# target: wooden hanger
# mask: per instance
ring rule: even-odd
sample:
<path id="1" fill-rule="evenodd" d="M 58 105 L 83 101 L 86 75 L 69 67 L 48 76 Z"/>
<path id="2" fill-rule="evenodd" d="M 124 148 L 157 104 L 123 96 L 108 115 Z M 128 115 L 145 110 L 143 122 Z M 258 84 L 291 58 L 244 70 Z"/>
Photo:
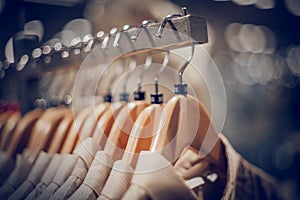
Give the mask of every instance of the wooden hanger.
<path id="1" fill-rule="evenodd" d="M 50 108 L 45 111 L 40 118 L 35 124 L 31 133 L 28 145 L 28 149 L 30 150 L 30 153 L 28 158 L 29 162 L 34 162 L 38 155 L 41 150 L 43 150 L 48 149 L 52 141 L 53 136 L 58 125 L 66 114 L 67 110 L 65 107 L 56 107 L 54 108 Z"/>
<path id="2" fill-rule="evenodd" d="M 108 137 L 112 127 L 115 121 L 116 116 L 117 117 L 121 110 L 127 103 L 123 102 L 116 102 L 112 104 L 111 105 L 104 113 L 95 125 L 96 125 L 93 135 L 92 135 L 96 142 L 103 148 L 105 145 L 106 141 Z"/>
<path id="3" fill-rule="evenodd" d="M 52 141 L 48 149 L 46 149 L 47 152 L 51 154 L 58 153 L 61 149 L 66 138 L 68 132 L 74 119 L 73 116 L 71 109 L 69 109 L 66 113 L 62 120 L 59 124 L 56 130 L 52 139 Z"/>
<path id="4" fill-rule="evenodd" d="M 10 141 L 12 137 L 14 132 L 13 131 L 18 123 L 21 117 L 21 116 L 20 112 L 13 112 L 9 117 L 6 122 L 1 135 L 0 144 L 0 149 L 3 150 L 8 146 Z"/>
<path id="5" fill-rule="evenodd" d="M 34 125 L 44 111 L 45 110 L 39 109 L 34 109 L 23 116 L 17 125 L 15 129 L 12 137 L 6 150 L 6 151 L 9 155 L 14 156 L 18 153 L 22 153 L 20 152 L 27 146 L 29 139 L 30 135 Z"/>
<path id="6" fill-rule="evenodd" d="M 104 148 L 104 151 L 108 152 L 115 160 L 118 160 L 122 158 L 123 151 L 126 147 L 130 133 L 135 121 L 140 113 L 149 105 L 146 101 L 134 101 L 136 102 L 131 102 L 126 105 L 126 106 L 122 108 L 115 121 L 108 136 L 108 138 Z"/>
<path id="7" fill-rule="evenodd" d="M 122 159 L 123 160 L 133 167 L 135 167 L 138 153 L 143 150 L 149 150 L 154 136 L 154 133 L 157 133 L 157 131 L 161 114 L 163 109 L 162 105 L 158 104 L 151 104 L 141 112 L 134 124 L 132 129 L 131 130 L 129 138 Z"/>
<path id="8" fill-rule="evenodd" d="M 88 137 L 94 136 L 93 135 L 97 125 L 97 123 L 99 120 L 109 108 L 111 104 L 108 102 L 103 102 L 105 103 L 101 103 L 95 107 L 95 109 L 91 112 L 83 125 L 83 126 L 79 134 L 80 136 L 77 141 L 75 146 L 78 146 L 82 141 Z"/>
<path id="9" fill-rule="evenodd" d="M 1 112 L 0 119 L 0 136 L 2 136 L 2 133 L 6 123 L 9 118 L 15 111 L 13 111 L 9 110 L 11 111 L 6 111 L 2 113 Z"/>
<path id="10" fill-rule="evenodd" d="M 83 110 L 76 114 L 75 119 L 74 119 L 70 128 L 68 132 L 65 140 L 61 149 L 60 153 L 64 154 L 65 153 L 72 153 L 75 147 L 80 131 L 87 118 L 93 111 L 94 110 L 90 107 L 86 107 L 88 108 L 84 108 Z"/>
<path id="11" fill-rule="evenodd" d="M 167 102 L 161 117 L 160 126 L 151 146 L 151 152 L 160 152 L 171 162 L 176 160 L 185 148 L 190 148 L 204 157 L 212 163 L 220 166 L 224 166 L 225 160 L 222 145 L 219 136 L 212 123 L 209 114 L 201 102 L 197 99 L 187 94 L 187 85 L 182 83 L 183 72 L 189 64 L 192 59 L 194 52 L 194 46 L 192 46 L 192 53 L 178 72 L 179 78 L 179 84 L 175 84 L 175 91 L 176 95 Z"/>
<path id="12" fill-rule="evenodd" d="M 168 101 L 168 102 L 165 106 L 161 120 L 159 131 L 156 135 L 151 146 L 151 152 L 161 152 L 169 161 L 175 161 L 179 156 L 187 147 L 200 155 L 207 161 L 215 165 L 224 172 L 225 170 L 225 159 L 223 146 L 217 132 L 212 123 L 209 115 L 202 103 L 192 96 L 176 95 Z"/>
<path id="13" fill-rule="evenodd" d="M 159 125 L 160 119 L 161 114 L 163 109 L 163 94 L 159 94 L 158 90 L 159 86 L 158 81 L 160 73 L 162 73 L 167 66 L 169 61 L 169 51 L 166 51 L 162 65 L 159 70 L 156 74 L 155 81 L 155 94 L 151 94 L 151 105 L 150 105 L 142 111 L 135 122 L 130 134 L 122 159 L 123 160 L 130 165 L 135 168 L 136 162 L 137 162 L 138 154 L 143 150 L 149 150 L 155 133 L 157 133 Z"/>
<path id="14" fill-rule="evenodd" d="M 116 119 L 109 134 L 108 138 L 105 144 L 104 151 L 108 152 L 113 158 L 113 159 L 117 160 L 121 159 L 123 155 L 123 151 L 125 150 L 131 130 L 139 114 L 150 104 L 145 101 L 145 93 L 141 91 L 143 77 L 148 69 L 149 69 L 152 63 L 152 54 L 147 54 L 146 57 L 145 64 L 142 71 L 139 76 L 138 86 L 138 90 L 134 94 L 135 101 L 129 103 L 124 107 L 122 109 Z M 136 65 L 136 58 L 132 59 L 134 65 Z"/>

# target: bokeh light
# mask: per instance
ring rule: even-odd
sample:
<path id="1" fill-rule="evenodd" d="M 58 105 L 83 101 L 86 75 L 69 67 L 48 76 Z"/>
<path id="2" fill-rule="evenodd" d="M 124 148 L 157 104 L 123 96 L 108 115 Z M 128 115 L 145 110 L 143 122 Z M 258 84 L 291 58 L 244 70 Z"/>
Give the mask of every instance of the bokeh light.
<path id="1" fill-rule="evenodd" d="M 5 49 L 5 55 L 8 62 L 13 63 L 14 63 L 14 59 L 13 44 L 13 38 L 11 37 L 6 44 Z"/>
<path id="2" fill-rule="evenodd" d="M 293 15 L 300 16 L 300 4 L 299 0 L 285 0 L 285 4 L 287 8 Z"/>
<path id="3" fill-rule="evenodd" d="M 70 31 L 74 33 L 75 37 L 79 37 L 81 40 L 85 35 L 90 34 L 91 34 L 93 30 L 92 29 L 92 25 L 90 21 L 86 19 L 78 18 L 80 19 L 76 19 L 72 20 L 66 24 L 63 28 L 64 31 Z"/>
<path id="4" fill-rule="evenodd" d="M 275 7 L 275 0 L 256 0 L 255 6 L 260 9 L 271 9 Z"/>
<path id="5" fill-rule="evenodd" d="M 37 35 L 40 41 L 42 40 L 44 33 L 44 28 L 43 23 L 39 20 L 34 20 L 27 22 L 24 26 L 24 34 L 35 35 Z"/>

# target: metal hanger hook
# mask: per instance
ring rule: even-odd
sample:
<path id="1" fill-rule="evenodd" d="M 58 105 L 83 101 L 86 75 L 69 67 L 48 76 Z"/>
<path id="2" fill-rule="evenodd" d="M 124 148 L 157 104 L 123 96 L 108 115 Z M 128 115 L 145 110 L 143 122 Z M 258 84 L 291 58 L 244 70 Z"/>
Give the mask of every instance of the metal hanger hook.
<path id="1" fill-rule="evenodd" d="M 127 91 L 127 85 L 129 78 L 132 74 L 132 73 L 135 69 L 137 65 L 137 61 L 135 56 L 131 56 L 130 59 L 128 70 L 128 72 L 125 77 L 123 83 L 123 92 L 126 93 Z"/>
<path id="2" fill-rule="evenodd" d="M 113 71 L 118 71 L 110 78 L 109 83 L 110 83 L 107 88 L 107 90 L 106 88 L 107 93 L 111 93 L 111 90 L 113 85 L 116 80 L 118 80 L 118 76 L 119 78 L 121 73 L 122 75 L 123 70 L 124 72 L 125 61 L 122 57 L 121 61 L 122 63 L 120 69 L 121 67 L 120 73 L 119 70 L 115 70 Z M 119 69 L 119 66 L 118 67 Z"/>
<path id="3" fill-rule="evenodd" d="M 159 70 L 156 74 L 156 76 L 154 80 L 156 81 L 154 82 L 158 82 L 159 76 L 165 69 L 167 66 L 169 62 L 170 57 L 170 53 L 171 52 L 167 51 L 166 50 L 165 55 L 162 65 Z"/>
<path id="4" fill-rule="evenodd" d="M 138 90 L 140 91 L 144 75 L 146 72 L 150 67 L 152 63 L 152 53 L 148 53 L 150 54 L 147 54 L 145 62 L 144 67 L 139 77 L 138 86 Z"/>
<path id="5" fill-rule="evenodd" d="M 131 35 L 131 40 L 135 40 L 133 41 L 137 40 L 138 35 L 139 35 L 144 28 L 147 28 L 148 25 L 152 23 L 154 23 L 154 21 L 152 20 L 144 20 L 142 23 L 135 32 L 135 33 L 132 37 Z"/>
<path id="6" fill-rule="evenodd" d="M 191 46 L 191 53 L 189 57 L 187 59 L 183 66 L 179 69 L 178 73 L 179 83 L 182 84 L 183 82 L 183 74 L 185 70 L 190 63 L 194 55 L 194 50 L 195 48 L 193 43 Z"/>

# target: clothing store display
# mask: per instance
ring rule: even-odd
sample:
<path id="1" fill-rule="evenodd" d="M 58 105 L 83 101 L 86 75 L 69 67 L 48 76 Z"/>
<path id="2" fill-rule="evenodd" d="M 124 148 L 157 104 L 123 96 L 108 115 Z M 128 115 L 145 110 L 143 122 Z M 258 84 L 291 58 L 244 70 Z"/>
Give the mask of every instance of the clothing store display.
<path id="1" fill-rule="evenodd" d="M 71 200 L 82 199 L 96 200 L 97 198 L 100 194 L 104 186 L 113 165 L 113 160 L 106 152 L 102 151 L 98 151 L 94 159 L 82 184 L 74 193 L 69 199 Z"/>
<path id="2" fill-rule="evenodd" d="M 67 154 L 63 155 L 62 161 L 54 177 L 51 182 L 44 191 L 44 192 L 37 198 L 41 200 L 45 199 L 49 199 L 54 193 L 58 189 L 59 189 L 70 175 L 75 166 L 76 163 L 78 159 L 78 156 L 71 154 Z"/>
<path id="3" fill-rule="evenodd" d="M 47 187 L 51 182 L 56 173 L 60 163 L 61 163 L 62 159 L 63 156 L 59 154 L 55 154 L 52 158 L 40 181 L 30 193 L 26 198 L 26 200 L 33 200 L 35 199 L 42 194 L 42 193 Z"/>
<path id="4" fill-rule="evenodd" d="M 31 170 L 25 181 L 21 184 L 18 188 L 8 199 L 12 200 L 23 199 L 30 193 L 39 182 L 47 166 L 51 159 L 51 155 L 48 154 L 44 152 L 40 152 L 40 153 Z"/>
<path id="5" fill-rule="evenodd" d="M 189 66 L 196 65 L 195 58 L 201 49 L 195 46 L 208 42 L 207 24 L 205 18 L 189 15 L 183 7 L 183 13 L 168 15 L 161 22 L 143 21 L 140 26 L 125 26 L 120 29 L 114 28 L 107 34 L 101 31 L 95 36 L 90 35 L 74 38 L 70 45 L 61 44 L 61 41 L 34 49 L 25 64 L 26 73 L 18 66 L 11 69 L 26 81 L 23 88 L 29 88 L 30 100 L 26 99 L 27 110 L 23 108 L 21 103 L 23 118 L 18 111 L 13 114 L 0 109 L 0 199 L 17 200 L 61 200 L 147 200 L 184 199 L 199 200 L 220 199 L 224 200 L 245 199 L 262 199 L 267 200 L 280 199 L 278 184 L 273 178 L 249 163 L 235 151 L 221 131 L 222 107 L 214 101 L 215 96 L 207 103 L 205 99 L 206 92 L 218 92 L 217 88 L 224 85 L 212 83 L 201 76 L 206 85 L 202 87 L 202 82 Z M 175 53 L 178 48 L 183 48 L 183 58 Z M 200 66 L 210 81 L 213 76 Z M 186 76 L 182 76 L 186 68 L 190 68 Z M 29 101 L 38 109 L 29 108 Z M 171 91 L 167 86 L 174 87 Z M 145 87 L 146 83 L 152 87 Z M 18 96 L 27 96 L 23 93 Z M 196 81 L 196 85 L 190 83 Z"/>
<path id="6" fill-rule="evenodd" d="M 8 178 L 6 179 L 5 183 L 1 186 L 0 191 L 0 199 L 7 199 L 23 182 L 26 178 L 32 167 L 32 165 L 23 155 L 19 154 L 18 154 L 16 158 L 16 164 L 14 169 L 10 174 Z"/>
<path id="7" fill-rule="evenodd" d="M 100 149 L 100 146 L 97 144 L 95 142 L 92 138 L 87 138 L 82 144 L 75 149 L 74 154 L 79 156 L 79 158 L 71 174 L 65 182 L 53 195 L 50 199 L 66 199 L 72 195 L 78 188 L 83 182 L 96 154 Z"/>

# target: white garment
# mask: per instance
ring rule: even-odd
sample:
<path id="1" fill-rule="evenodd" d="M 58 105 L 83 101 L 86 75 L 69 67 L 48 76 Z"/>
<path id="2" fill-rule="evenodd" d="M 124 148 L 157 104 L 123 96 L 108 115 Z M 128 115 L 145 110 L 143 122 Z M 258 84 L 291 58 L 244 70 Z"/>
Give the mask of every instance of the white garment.
<path id="1" fill-rule="evenodd" d="M 145 199 L 148 195 L 152 200 L 171 199 L 192 199 L 196 200 L 197 198 L 195 194 L 191 191 L 185 183 L 184 179 L 177 174 L 172 165 L 169 161 L 164 158 L 161 154 L 144 151 L 142 151 L 139 156 L 135 172 L 132 178 L 131 185 L 129 189 L 125 194 L 122 199 L 126 200 L 141 199 Z"/>
<path id="2" fill-rule="evenodd" d="M 0 199 L 7 199 L 23 182 L 26 178 L 31 169 L 32 165 L 23 155 L 19 154 L 18 153 L 16 160 L 16 165 L 14 169 L 0 189 Z"/>
<path id="3" fill-rule="evenodd" d="M 8 199 L 11 200 L 24 199 L 34 188 L 37 185 L 41 178 L 44 172 L 47 167 L 48 163 L 50 162 L 51 156 L 45 152 L 40 152 L 28 176 L 24 182 L 21 185 Z"/>
<path id="4" fill-rule="evenodd" d="M 53 179 L 49 185 L 44 191 L 38 198 L 40 200 L 49 199 L 53 194 L 66 180 L 70 175 L 75 166 L 76 163 L 78 159 L 78 156 L 76 155 L 67 154 L 63 155 L 63 158 L 58 170 L 57 170 L 56 174 Z"/>
<path id="5" fill-rule="evenodd" d="M 29 195 L 26 198 L 26 200 L 33 200 L 35 199 L 42 194 L 42 193 L 50 183 L 55 175 L 60 163 L 61 163 L 62 157 L 62 155 L 58 154 L 54 154 L 46 170 L 41 179 L 41 180 L 36 186 L 33 191 L 31 191 Z"/>
<path id="6" fill-rule="evenodd" d="M 0 182 L 0 187 L 7 178 L 14 168 L 15 163 L 12 157 L 5 152 L 4 151 L 0 151 Z"/>
<path id="7" fill-rule="evenodd" d="M 98 151 L 100 150 L 100 146 L 95 142 L 93 138 L 87 138 L 84 142 L 75 149 L 74 154 L 78 155 L 80 157 L 79 158 L 71 175 L 70 176 L 62 186 L 55 192 L 51 198 L 52 200 L 59 199 L 66 199 L 72 195 L 78 188 L 83 182 L 85 178 L 89 168 L 90 167 L 97 152 Z"/>
<path id="8" fill-rule="evenodd" d="M 106 152 L 102 151 L 98 151 L 90 167 L 83 183 L 69 199 L 72 200 L 84 199 L 95 200 L 100 194 L 108 177 L 111 170 L 111 168 L 113 164 L 113 159 Z"/>
<path id="9" fill-rule="evenodd" d="M 121 199 L 129 187 L 134 170 L 132 167 L 122 160 L 117 160 L 114 164 L 111 172 L 108 179 L 105 184 L 100 196 L 99 196 L 97 200 L 110 200 Z"/>

